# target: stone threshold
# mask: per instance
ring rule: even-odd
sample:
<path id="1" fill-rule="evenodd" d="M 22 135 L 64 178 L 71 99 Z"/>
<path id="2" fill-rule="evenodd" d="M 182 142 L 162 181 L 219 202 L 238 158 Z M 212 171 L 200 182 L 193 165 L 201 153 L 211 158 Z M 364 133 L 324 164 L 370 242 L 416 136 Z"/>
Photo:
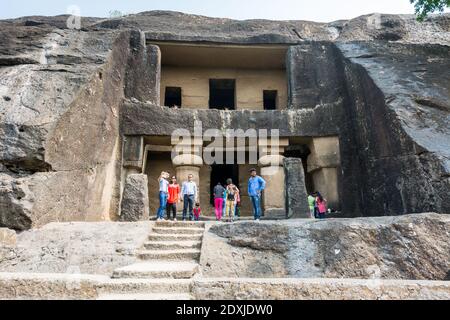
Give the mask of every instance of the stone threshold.
<path id="1" fill-rule="evenodd" d="M 343 279 L 316 278 L 312 279 L 286 278 L 275 279 L 221 278 L 199 278 L 178 280 L 174 279 L 112 279 L 105 275 L 73 274 L 19 273 L 0 273 L 0 299 L 33 299 L 52 300 L 56 299 L 83 300 L 97 299 L 108 294 L 113 295 L 121 294 L 129 297 L 135 295 L 138 300 L 144 295 L 156 296 L 162 292 L 167 295 L 173 294 L 173 297 L 184 297 L 180 292 L 190 291 L 192 299 L 203 300 L 229 299 L 234 300 L 405 300 L 446 300 L 450 299 L 450 282 L 444 281 L 414 280 Z"/>

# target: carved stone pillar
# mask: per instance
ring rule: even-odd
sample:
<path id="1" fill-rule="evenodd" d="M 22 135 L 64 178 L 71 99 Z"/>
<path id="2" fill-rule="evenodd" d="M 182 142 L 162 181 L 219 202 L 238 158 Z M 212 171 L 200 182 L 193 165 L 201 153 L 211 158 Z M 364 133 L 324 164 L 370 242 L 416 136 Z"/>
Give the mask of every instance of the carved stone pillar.
<path id="1" fill-rule="evenodd" d="M 266 188 L 263 195 L 263 209 L 265 217 L 287 217 L 286 211 L 285 190 L 285 171 L 283 166 L 284 160 L 284 156 L 280 155 L 284 152 L 285 147 L 289 144 L 287 139 L 280 139 L 275 147 L 270 145 L 267 140 L 259 140 L 260 154 L 258 164 L 261 169 L 261 176 L 266 182 Z"/>

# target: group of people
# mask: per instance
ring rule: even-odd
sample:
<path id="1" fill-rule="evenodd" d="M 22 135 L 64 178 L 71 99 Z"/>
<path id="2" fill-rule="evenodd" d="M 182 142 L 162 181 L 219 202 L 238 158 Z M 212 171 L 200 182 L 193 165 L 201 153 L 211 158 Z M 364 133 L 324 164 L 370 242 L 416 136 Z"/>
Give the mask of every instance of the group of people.
<path id="1" fill-rule="evenodd" d="M 186 220 L 188 209 L 189 211 L 189 220 L 194 220 L 198 221 L 200 219 L 201 211 L 200 204 L 198 201 L 198 188 L 196 183 L 193 179 L 193 175 L 189 173 L 187 181 L 183 182 L 181 188 L 177 181 L 176 176 L 172 176 L 169 183 L 170 174 L 167 172 L 162 172 L 158 179 L 159 183 L 159 201 L 160 205 L 157 214 L 157 221 L 164 220 L 165 213 L 167 212 L 167 218 L 170 219 L 172 213 L 173 221 L 177 221 L 177 205 L 179 201 L 183 202 L 183 220 Z"/>
<path id="2" fill-rule="evenodd" d="M 159 201 L 160 205 L 157 214 L 157 220 L 163 220 L 167 211 L 167 217 L 170 221 L 172 215 L 174 221 L 177 221 L 177 204 L 179 201 L 183 202 L 183 212 L 182 219 L 186 222 L 189 211 L 189 220 L 199 221 L 201 214 L 201 209 L 199 201 L 198 185 L 193 180 L 193 175 L 189 173 L 187 181 L 183 182 L 181 187 L 177 182 L 177 178 L 173 175 L 169 182 L 170 173 L 163 171 L 158 179 L 159 185 Z M 221 221 L 226 217 L 231 223 L 240 216 L 240 206 L 241 200 L 239 188 L 233 184 L 232 179 L 228 179 L 225 187 L 219 182 L 214 188 L 213 192 L 214 196 L 214 203 L 216 220 Z M 251 169 L 248 184 L 248 194 L 251 200 L 255 221 L 260 221 L 261 217 L 261 201 L 262 193 L 266 186 L 266 182 L 262 177 L 258 176 L 256 169 Z"/>
<path id="3" fill-rule="evenodd" d="M 310 214 L 311 218 L 320 219 L 325 219 L 327 210 L 327 200 L 322 196 L 320 192 L 314 192 L 308 196 L 308 205 L 309 203 Z"/>

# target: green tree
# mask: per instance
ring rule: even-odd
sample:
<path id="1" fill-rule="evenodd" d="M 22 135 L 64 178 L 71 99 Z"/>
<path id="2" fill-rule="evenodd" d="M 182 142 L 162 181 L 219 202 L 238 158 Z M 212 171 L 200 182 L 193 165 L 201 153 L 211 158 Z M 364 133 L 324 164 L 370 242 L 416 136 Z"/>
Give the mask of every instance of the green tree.
<path id="1" fill-rule="evenodd" d="M 443 12 L 446 8 L 450 7 L 450 0 L 410 0 L 411 3 L 414 4 L 416 14 L 419 21 L 423 21 L 427 16 L 429 14 L 433 12 Z"/>

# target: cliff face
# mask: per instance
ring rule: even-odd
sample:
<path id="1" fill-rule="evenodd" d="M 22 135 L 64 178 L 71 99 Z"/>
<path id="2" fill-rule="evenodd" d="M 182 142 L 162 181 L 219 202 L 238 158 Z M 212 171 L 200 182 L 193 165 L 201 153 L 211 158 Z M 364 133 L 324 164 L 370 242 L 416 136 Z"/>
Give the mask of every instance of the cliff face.
<path id="1" fill-rule="evenodd" d="M 294 76 L 290 81 L 290 109 L 315 109 L 318 113 L 333 110 L 326 118 L 338 122 L 341 143 L 343 182 L 341 193 L 345 213 L 350 216 L 360 215 L 399 214 L 430 211 L 449 213 L 450 176 L 449 75 L 450 15 L 434 16 L 421 25 L 411 16 L 374 15 L 326 24 L 300 21 L 235 20 L 210 18 L 171 12 L 153 11 L 116 19 L 82 18 L 82 30 L 71 30 L 66 27 L 67 16 L 49 17 L 30 17 L 0 21 L 0 188 L 0 225 L 20 230 L 54 221 L 115 219 L 118 207 L 121 145 L 119 129 L 119 116 L 123 98 L 136 98 L 144 102 L 155 103 L 158 99 L 145 80 L 154 76 L 156 48 L 145 46 L 144 39 L 248 44 L 257 43 L 285 43 L 293 46 L 288 63 Z M 144 75 L 139 70 L 151 70 Z"/>

